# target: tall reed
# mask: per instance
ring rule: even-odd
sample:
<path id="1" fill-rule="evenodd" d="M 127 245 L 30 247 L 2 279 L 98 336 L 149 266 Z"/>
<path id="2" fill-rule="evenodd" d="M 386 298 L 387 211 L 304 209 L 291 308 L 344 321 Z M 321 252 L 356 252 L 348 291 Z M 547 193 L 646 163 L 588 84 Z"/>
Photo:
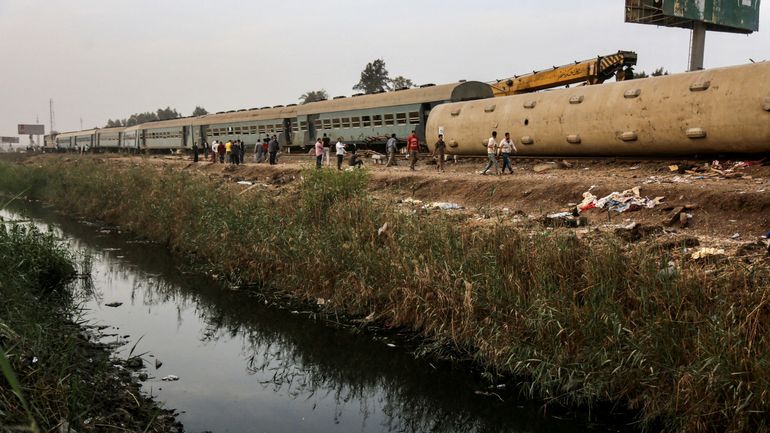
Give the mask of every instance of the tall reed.
<path id="1" fill-rule="evenodd" d="M 770 275 L 766 267 L 730 262 L 714 270 L 645 246 L 625 245 L 609 234 L 579 239 L 570 230 L 544 231 L 536 227 L 516 228 L 503 219 L 484 226 L 429 212 L 411 212 L 368 196 L 366 172 L 304 171 L 300 182 L 277 195 L 256 188 L 244 193 L 233 185 L 177 171 L 138 167 L 123 169 L 86 161 L 73 163 L 50 162 L 38 168 L 0 165 L 0 187 L 11 193 L 35 184 L 34 194 L 70 211 L 108 220 L 198 259 L 235 282 L 259 283 L 310 303 L 322 297 L 327 312 L 377 320 L 388 326 L 409 328 L 425 337 L 426 347 L 439 351 L 449 348 L 474 360 L 491 374 L 515 378 L 524 394 L 554 402 L 589 405 L 606 401 L 619 402 L 640 410 L 642 425 L 656 423 L 673 432 L 768 432 L 767 400 L 770 387 L 768 328 L 770 321 Z M 677 261 L 678 272 L 665 272 L 671 260 Z"/>

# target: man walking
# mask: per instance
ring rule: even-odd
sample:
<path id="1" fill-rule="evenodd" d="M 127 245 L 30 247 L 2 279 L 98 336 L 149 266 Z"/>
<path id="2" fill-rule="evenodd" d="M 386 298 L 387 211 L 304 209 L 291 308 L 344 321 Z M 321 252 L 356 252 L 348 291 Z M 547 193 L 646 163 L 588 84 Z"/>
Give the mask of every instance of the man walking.
<path id="1" fill-rule="evenodd" d="M 410 170 L 414 171 L 416 163 L 418 158 L 419 146 L 419 141 L 414 130 L 413 130 L 407 140 L 407 150 L 411 159 L 410 164 Z"/>
<path id="2" fill-rule="evenodd" d="M 494 166 L 496 175 L 500 174 L 499 166 L 497 162 L 496 157 L 498 146 L 497 139 L 496 141 L 497 132 L 493 131 L 491 136 L 488 141 L 487 146 L 488 163 L 484 170 L 479 174 L 485 175 L 490 168 Z"/>
<path id="3" fill-rule="evenodd" d="M 432 156 L 438 156 L 437 163 L 437 171 L 444 172 L 444 165 L 445 153 L 446 145 L 443 138 L 443 134 L 438 134 L 438 140 L 434 145 L 435 147 Z"/>
<path id="4" fill-rule="evenodd" d="M 507 166 L 511 174 L 513 174 L 512 166 L 510 161 L 510 157 L 511 151 L 516 152 L 518 151 L 510 137 L 510 133 L 506 132 L 504 135 L 505 138 L 501 141 L 500 146 L 500 150 L 503 160 L 503 164 L 502 171 L 504 175 Z"/>
<path id="5" fill-rule="evenodd" d="M 397 143 L 396 134 L 392 134 L 388 140 L 386 144 L 386 151 L 388 159 L 387 160 L 386 167 L 389 167 L 393 165 L 398 165 L 395 159 L 395 155 L 397 150 Z"/>

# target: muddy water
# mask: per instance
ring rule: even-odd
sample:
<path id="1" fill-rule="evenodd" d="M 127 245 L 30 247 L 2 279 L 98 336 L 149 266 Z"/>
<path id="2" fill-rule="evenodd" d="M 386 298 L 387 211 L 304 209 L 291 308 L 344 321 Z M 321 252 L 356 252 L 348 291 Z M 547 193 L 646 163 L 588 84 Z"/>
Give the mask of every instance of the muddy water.
<path id="1" fill-rule="evenodd" d="M 606 432 L 622 430 L 617 422 L 589 422 L 585 413 L 543 411 L 542 403 L 518 401 L 507 392 L 503 401 L 470 374 L 444 364 L 416 359 L 395 342 L 328 326 L 302 314 L 266 307 L 248 294 L 228 290 L 204 276 L 180 272 L 181 266 L 162 246 L 138 242 L 131 237 L 87 222 L 69 219 L 36 205 L 3 211 L 6 217 L 29 218 L 53 228 L 77 251 L 92 254 L 95 295 L 86 302 L 88 319 L 105 326 L 103 342 L 127 343 L 117 350 L 120 357 L 141 353 L 150 376 L 143 389 L 182 414 L 178 417 L 188 432 L 312 432 L 316 433 L 375 432 Z M 179 381 L 161 381 L 167 375 L 176 375 Z M 106 307 L 106 303 L 122 302 L 120 307 Z"/>

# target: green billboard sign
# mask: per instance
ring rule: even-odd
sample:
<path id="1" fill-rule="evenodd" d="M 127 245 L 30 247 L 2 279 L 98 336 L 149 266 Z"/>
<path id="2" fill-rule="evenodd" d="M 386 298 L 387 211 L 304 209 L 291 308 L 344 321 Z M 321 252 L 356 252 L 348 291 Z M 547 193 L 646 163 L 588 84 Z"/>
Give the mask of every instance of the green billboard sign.
<path id="1" fill-rule="evenodd" d="M 626 21 L 635 23 L 650 24 L 672 27 L 692 28 L 695 21 L 706 23 L 706 30 L 739 33 L 751 33 L 759 29 L 759 16 L 760 0 L 626 0 Z"/>

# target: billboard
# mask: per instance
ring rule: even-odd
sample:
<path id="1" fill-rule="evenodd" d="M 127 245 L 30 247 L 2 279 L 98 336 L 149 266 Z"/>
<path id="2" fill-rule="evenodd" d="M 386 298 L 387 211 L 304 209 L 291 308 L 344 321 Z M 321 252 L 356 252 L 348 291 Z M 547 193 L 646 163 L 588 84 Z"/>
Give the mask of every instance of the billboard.
<path id="1" fill-rule="evenodd" d="M 18 144 L 19 142 L 19 138 L 17 137 L 10 137 L 2 136 L 4 137 L 0 137 L 0 143 L 6 144 Z"/>
<path id="2" fill-rule="evenodd" d="M 669 27 L 679 27 L 691 29 L 695 21 L 704 22 L 707 30 L 716 31 L 748 34 L 759 30 L 759 16 L 760 0 L 626 0 L 625 21 L 631 23 L 650 24 Z"/>
<path id="3" fill-rule="evenodd" d="M 44 135 L 44 125 L 26 124 L 18 124 L 18 135 Z"/>

